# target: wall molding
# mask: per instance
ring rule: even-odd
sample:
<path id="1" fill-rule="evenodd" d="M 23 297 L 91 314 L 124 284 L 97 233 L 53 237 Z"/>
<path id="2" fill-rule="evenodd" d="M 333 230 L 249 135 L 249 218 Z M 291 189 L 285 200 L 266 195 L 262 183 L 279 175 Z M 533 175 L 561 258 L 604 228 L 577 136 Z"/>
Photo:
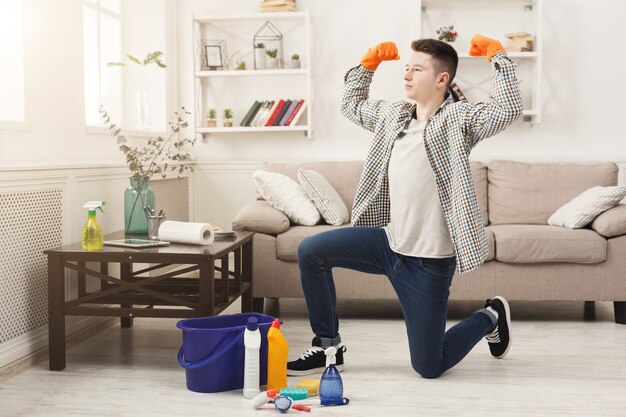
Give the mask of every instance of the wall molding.
<path id="1" fill-rule="evenodd" d="M 0 382 L 18 374 L 23 371 L 43 361 L 48 359 L 48 331 L 47 326 L 43 326 L 37 329 L 3 344 L 0 345 Z M 83 341 L 118 322 L 117 317 L 90 317 L 79 321 L 77 325 L 73 326 L 67 330 L 68 334 L 66 337 L 66 349 L 74 345 Z"/>

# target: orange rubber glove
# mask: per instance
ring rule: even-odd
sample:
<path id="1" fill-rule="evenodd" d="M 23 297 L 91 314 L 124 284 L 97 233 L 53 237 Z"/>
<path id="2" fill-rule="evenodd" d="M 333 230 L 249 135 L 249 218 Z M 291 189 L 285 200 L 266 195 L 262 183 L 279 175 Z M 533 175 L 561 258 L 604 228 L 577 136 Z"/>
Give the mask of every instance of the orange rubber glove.
<path id="1" fill-rule="evenodd" d="M 394 42 L 384 42 L 379 44 L 372 48 L 368 49 L 367 53 L 364 55 L 360 62 L 362 66 L 370 70 L 375 71 L 380 63 L 383 61 L 394 60 L 399 60 L 398 49 Z"/>
<path id="2" fill-rule="evenodd" d="M 485 36 L 484 35 L 476 34 L 471 40 L 469 55 L 474 56 L 486 56 L 490 63 L 492 58 L 496 53 L 501 51 L 505 51 L 501 43 L 498 41 Z"/>

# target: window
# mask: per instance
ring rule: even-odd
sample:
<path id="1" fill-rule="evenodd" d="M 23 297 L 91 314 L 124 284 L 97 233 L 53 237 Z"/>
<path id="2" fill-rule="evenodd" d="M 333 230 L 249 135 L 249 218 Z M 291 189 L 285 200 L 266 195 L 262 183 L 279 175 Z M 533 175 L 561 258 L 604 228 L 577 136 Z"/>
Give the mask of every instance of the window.
<path id="1" fill-rule="evenodd" d="M 101 104 L 118 124 L 123 123 L 122 117 L 123 113 L 122 73 L 106 66 L 108 62 L 121 62 L 122 49 L 121 0 L 84 0 L 83 7 L 83 26 L 85 102 L 85 123 L 89 126 L 104 126 L 98 111 Z"/>
<path id="2" fill-rule="evenodd" d="M 24 63 L 22 0 L 0 0 L 0 123 L 0 127 L 10 127 L 14 125 L 24 124 L 26 120 L 25 114 Z"/>

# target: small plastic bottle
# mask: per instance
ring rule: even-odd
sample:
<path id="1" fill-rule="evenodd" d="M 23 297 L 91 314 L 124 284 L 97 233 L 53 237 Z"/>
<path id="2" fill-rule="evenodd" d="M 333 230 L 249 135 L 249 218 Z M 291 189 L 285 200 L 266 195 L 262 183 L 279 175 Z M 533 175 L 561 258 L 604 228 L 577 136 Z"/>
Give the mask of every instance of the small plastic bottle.
<path id="1" fill-rule="evenodd" d="M 89 201 L 82 206 L 88 209 L 88 219 L 82 230 L 81 239 L 81 244 L 84 251 L 100 251 L 103 247 L 103 235 L 102 230 L 96 219 L 96 209 L 100 210 L 104 213 L 101 206 L 106 203 L 103 201 Z"/>
<path id="2" fill-rule="evenodd" d="M 267 333 L 268 347 L 267 390 L 275 389 L 279 392 L 281 388 L 288 386 L 287 381 L 287 370 L 288 348 L 288 343 L 280 330 L 280 321 L 277 317 L 272 323 Z"/>
<path id="3" fill-rule="evenodd" d="M 325 350 L 326 358 L 326 368 L 320 380 L 319 393 L 321 401 L 340 399 L 343 397 L 343 383 L 339 372 L 336 368 L 336 357 L 337 349 L 334 347 L 330 347 Z"/>
<path id="4" fill-rule="evenodd" d="M 253 398 L 260 393 L 260 357 L 261 335 L 258 326 L 258 319 L 255 317 L 249 317 L 247 323 L 247 327 L 244 332 L 244 345 L 245 349 L 244 368 L 244 377 L 243 396 L 249 399 Z"/>

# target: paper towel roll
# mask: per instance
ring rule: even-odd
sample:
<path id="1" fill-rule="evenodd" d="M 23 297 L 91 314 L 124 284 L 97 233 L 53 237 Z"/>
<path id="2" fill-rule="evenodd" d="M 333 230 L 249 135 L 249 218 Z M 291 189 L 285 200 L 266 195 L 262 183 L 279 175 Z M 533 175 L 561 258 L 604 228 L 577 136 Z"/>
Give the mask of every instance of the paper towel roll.
<path id="1" fill-rule="evenodd" d="M 160 240 L 175 243 L 181 243 L 199 245 L 211 245 L 214 241 L 214 233 L 211 224 L 205 223 L 196 223 L 173 221 L 164 221 L 159 228 L 158 235 Z"/>

